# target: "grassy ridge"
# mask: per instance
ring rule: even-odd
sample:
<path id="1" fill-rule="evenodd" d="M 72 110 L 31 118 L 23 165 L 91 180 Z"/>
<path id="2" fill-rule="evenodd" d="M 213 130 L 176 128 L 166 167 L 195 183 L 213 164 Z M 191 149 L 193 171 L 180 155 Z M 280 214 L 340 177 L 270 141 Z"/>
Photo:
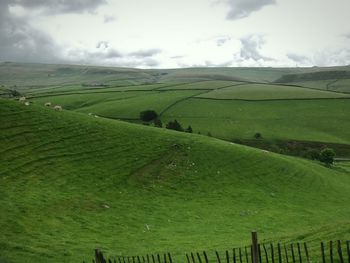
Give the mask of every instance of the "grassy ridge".
<path id="1" fill-rule="evenodd" d="M 349 232 L 349 205 L 350 178 L 346 167 L 327 169 L 317 163 L 278 155 L 201 136 L 186 134 L 103 119 L 66 111 L 56 112 L 51 109 L 35 105 L 27 106 L 14 101 L 0 100 L 0 139 L 1 143 L 0 166 L 0 191 L 2 195 L 0 202 L 0 223 L 2 231 L 0 242 L 1 258 L 10 262 L 80 262 L 84 256 L 90 255 L 93 248 L 100 247 L 109 253 L 124 254 L 171 251 L 178 257 L 186 250 L 198 250 L 210 248 L 224 249 L 247 242 L 250 229 L 258 229 L 263 237 L 269 239 L 316 239 L 333 236 L 326 231 L 318 232 L 318 226 L 325 226 L 333 231 L 340 238 L 346 238 Z"/>

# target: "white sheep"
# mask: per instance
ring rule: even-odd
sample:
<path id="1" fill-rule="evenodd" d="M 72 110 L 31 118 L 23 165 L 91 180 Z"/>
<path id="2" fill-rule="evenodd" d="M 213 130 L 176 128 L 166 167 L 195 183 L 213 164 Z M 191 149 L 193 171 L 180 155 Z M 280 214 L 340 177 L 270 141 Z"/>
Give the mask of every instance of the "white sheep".
<path id="1" fill-rule="evenodd" d="M 51 102 L 47 102 L 44 104 L 46 107 L 50 107 L 51 106 Z"/>
<path id="2" fill-rule="evenodd" d="M 55 108 L 54 109 L 57 111 L 62 111 L 62 106 L 58 105 L 57 105 L 53 107 Z"/>
<path id="3" fill-rule="evenodd" d="M 29 106 L 30 104 L 31 103 L 27 101 L 23 104 L 26 106 Z"/>
<path id="4" fill-rule="evenodd" d="M 26 97 L 20 97 L 19 100 L 20 102 L 24 102 L 26 99 Z"/>

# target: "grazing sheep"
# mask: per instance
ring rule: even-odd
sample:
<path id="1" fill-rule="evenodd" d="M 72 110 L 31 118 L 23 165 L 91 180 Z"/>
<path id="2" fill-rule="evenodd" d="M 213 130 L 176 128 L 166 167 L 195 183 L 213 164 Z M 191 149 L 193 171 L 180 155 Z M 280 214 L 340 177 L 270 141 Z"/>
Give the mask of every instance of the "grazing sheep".
<path id="1" fill-rule="evenodd" d="M 26 106 L 29 106 L 30 104 L 31 103 L 27 101 L 23 104 Z"/>
<path id="2" fill-rule="evenodd" d="M 26 99 L 26 97 L 20 97 L 19 100 L 20 102 L 24 102 Z"/>
<path id="3" fill-rule="evenodd" d="M 55 108 L 54 109 L 57 111 L 62 111 L 62 106 L 58 105 L 57 105 L 53 107 Z"/>
<path id="4" fill-rule="evenodd" d="M 51 102 L 46 102 L 44 105 L 48 107 L 50 107 L 51 106 Z"/>

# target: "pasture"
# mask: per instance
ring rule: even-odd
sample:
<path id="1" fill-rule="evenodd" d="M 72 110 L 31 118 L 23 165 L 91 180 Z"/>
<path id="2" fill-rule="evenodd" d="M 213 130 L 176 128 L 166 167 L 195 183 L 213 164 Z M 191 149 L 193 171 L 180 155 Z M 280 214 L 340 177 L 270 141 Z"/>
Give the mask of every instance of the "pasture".
<path id="1" fill-rule="evenodd" d="M 316 243 L 333 239 L 349 239 L 350 227 L 350 175 L 349 162 L 338 162 L 327 168 L 319 162 L 288 156 L 233 143 L 254 140 L 255 133 L 262 133 L 261 144 L 272 142 L 288 143 L 291 139 L 321 147 L 328 143 L 338 143 L 344 161 L 348 159 L 350 140 L 350 105 L 347 67 L 323 68 L 205 68 L 150 70 L 104 67 L 0 63 L 0 102 L 0 194 L 0 227 L 0 262 L 27 262 L 32 263 L 79 262 L 92 256 L 93 249 L 100 248 L 110 256 L 171 252 L 176 262 L 184 258 L 184 251 L 222 251 L 246 245 L 250 242 L 249 232 L 254 229 L 259 231 L 261 241 L 271 241 Z M 139 113 L 145 110 L 155 110 L 164 124 L 175 119 L 185 127 L 191 125 L 193 133 L 178 132 L 141 124 Z M 54 105 L 62 105 L 63 111 L 54 111 Z M 19 96 L 26 96 L 26 101 L 19 102 Z M 44 106 L 49 101 L 52 106 Z"/>
<path id="2" fill-rule="evenodd" d="M 99 247 L 109 253 L 127 254 L 172 251 L 175 257 L 182 256 L 183 250 L 226 249 L 249 242 L 249 233 L 252 228 L 258 228 L 264 239 L 305 240 L 315 241 L 326 238 L 347 238 L 349 231 L 349 204 L 350 179 L 348 171 L 341 167 L 329 169 L 315 162 L 280 155 L 233 144 L 204 136 L 180 133 L 167 130 L 94 117 L 68 111 L 58 112 L 43 106 L 25 106 L 17 102 L 1 100 L 1 174 L 2 182 L 0 188 L 2 195 L 0 203 L 2 233 L 0 242 L 2 259 L 7 261 L 44 262 L 67 262 L 80 261 L 83 255 L 91 255 L 92 248 Z"/>

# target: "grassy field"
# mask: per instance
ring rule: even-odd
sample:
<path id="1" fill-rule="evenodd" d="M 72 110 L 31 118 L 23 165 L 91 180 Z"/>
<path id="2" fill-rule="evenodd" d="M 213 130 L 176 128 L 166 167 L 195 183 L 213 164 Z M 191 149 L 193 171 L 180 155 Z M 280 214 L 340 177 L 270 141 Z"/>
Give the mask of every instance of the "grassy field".
<path id="1" fill-rule="evenodd" d="M 193 128 L 195 132 L 199 131 L 203 134 L 210 132 L 212 136 L 228 140 L 243 138 L 251 139 L 256 132 L 260 132 L 265 139 L 289 139 L 343 143 L 349 144 L 350 140 L 350 135 L 348 132 L 350 123 L 348 113 L 350 110 L 350 105 L 349 100 L 311 100 L 305 101 L 301 100 L 261 101 L 232 101 L 205 99 L 192 98 L 176 105 L 164 113 L 163 118 L 165 121 L 176 118 L 186 126 L 190 124 Z"/>
<path id="2" fill-rule="evenodd" d="M 347 113 L 349 109 L 348 78 L 349 67 L 276 69 L 272 68 L 197 68 L 189 69 L 145 70 L 114 68 L 55 65 L 44 66 L 36 64 L 30 71 L 27 64 L 3 63 L 0 69 L 0 82 L 3 90 L 16 89 L 29 98 L 31 102 L 42 105 L 46 102 L 64 106 L 63 108 L 84 113 L 90 113 L 114 119 L 124 119 L 138 122 L 139 112 L 149 109 L 155 110 L 159 113 L 164 124 L 170 120 L 177 119 L 185 126 L 191 125 L 195 132 L 205 134 L 209 132 L 215 137 L 226 140 L 249 139 L 258 131 L 268 140 L 285 140 L 289 139 L 331 143 L 349 143 L 350 139 L 347 132 L 350 128 L 350 123 Z M 126 79 L 133 80 L 137 78 L 144 80 L 121 86 L 117 82 Z M 291 83 L 275 84 L 270 81 L 296 81 Z M 14 80 L 19 86 L 11 86 Z"/>
<path id="3" fill-rule="evenodd" d="M 349 77 L 350 67 L 315 68 L 201 68 L 152 70 L 85 66 L 0 63 L 0 95 L 6 99 L 0 98 L 0 210 L 0 262 L 12 263 L 19 262 L 79 262 L 90 259 L 95 248 L 99 247 L 109 255 L 124 255 L 171 252 L 177 262 L 184 262 L 184 252 L 222 250 L 248 244 L 250 230 L 257 229 L 262 240 L 287 242 L 296 241 L 310 241 L 312 253 L 318 253 L 318 240 L 350 239 L 350 175 L 349 162 L 342 161 L 328 169 L 317 162 L 273 153 L 256 148 L 272 149 L 275 144 L 286 146 L 292 139 L 304 146 L 314 145 L 319 149 L 329 142 L 343 160 L 350 158 Z M 191 124 L 194 134 L 182 133 L 140 125 L 139 112 L 148 109 L 157 110 L 163 123 L 176 119 L 185 127 Z M 15 89 L 30 102 L 29 106 L 10 98 Z M 64 107 L 62 112 L 43 105 L 47 102 Z M 258 131 L 264 138 L 258 144 L 253 138 Z M 249 144 L 257 148 L 235 144 L 231 141 Z M 137 124 L 116 120 L 123 119 Z"/>
<path id="4" fill-rule="evenodd" d="M 277 85 L 265 84 L 246 84 L 244 85 L 240 85 L 234 86 L 212 91 L 199 96 L 198 97 L 206 98 L 221 99 L 230 99 L 253 100 L 267 100 L 290 99 L 302 99 L 325 98 L 342 98 L 346 97 L 350 98 L 349 94 L 338 93 L 298 87 L 290 86 Z"/>
<path id="5" fill-rule="evenodd" d="M 1 261 L 9 262 L 79 262 L 90 257 L 94 248 L 99 247 L 111 255 L 172 251 L 176 259 L 183 259 L 183 253 L 190 250 L 217 249 L 222 250 L 248 243 L 250 230 L 257 229 L 262 239 L 284 240 L 306 240 L 313 242 L 322 239 L 336 238 L 347 239 L 350 233 L 349 208 L 350 175 L 346 165 L 327 169 L 318 163 L 266 152 L 199 135 L 182 133 L 89 116 L 69 111 L 57 112 L 50 108 L 35 105 L 25 106 L 18 102 L 0 99 L 0 138 L 1 142 L 0 171 L 1 184 L 0 215 L 1 234 L 0 239 Z"/>

